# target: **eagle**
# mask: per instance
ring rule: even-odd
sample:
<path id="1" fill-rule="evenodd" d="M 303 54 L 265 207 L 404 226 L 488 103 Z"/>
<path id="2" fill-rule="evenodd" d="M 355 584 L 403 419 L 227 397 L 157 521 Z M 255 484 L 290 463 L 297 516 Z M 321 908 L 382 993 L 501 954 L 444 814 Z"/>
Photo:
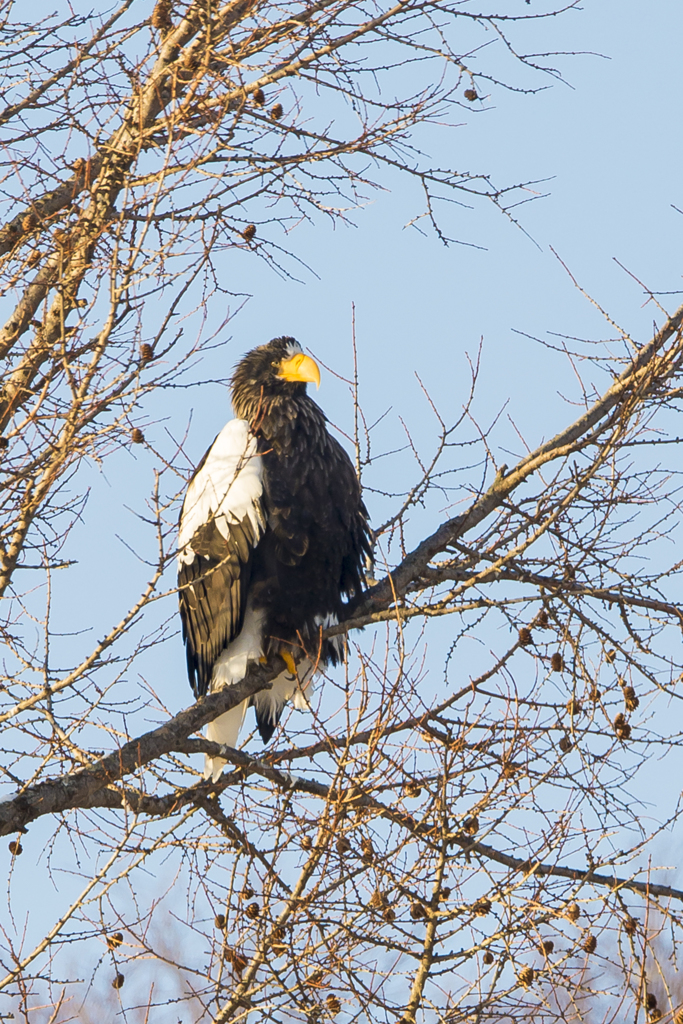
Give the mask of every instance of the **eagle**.
<path id="1" fill-rule="evenodd" d="M 324 412 L 307 392 L 307 383 L 321 384 L 319 367 L 293 337 L 279 337 L 246 353 L 232 376 L 232 403 L 235 415 L 217 436 L 190 479 L 180 514 L 178 550 L 178 594 L 189 681 L 196 698 L 241 681 L 250 663 L 279 653 L 287 667 L 271 686 L 208 724 L 208 739 L 235 747 L 249 702 L 254 704 L 257 727 L 264 743 L 270 741 L 288 699 L 303 709 L 314 671 L 339 662 L 344 652 L 341 637 L 322 639 L 322 630 L 342 620 L 346 603 L 362 592 L 372 555 L 372 533 L 357 474 L 347 452 L 329 432 Z M 205 776 L 217 781 L 226 762 L 221 758 L 206 758 Z"/>

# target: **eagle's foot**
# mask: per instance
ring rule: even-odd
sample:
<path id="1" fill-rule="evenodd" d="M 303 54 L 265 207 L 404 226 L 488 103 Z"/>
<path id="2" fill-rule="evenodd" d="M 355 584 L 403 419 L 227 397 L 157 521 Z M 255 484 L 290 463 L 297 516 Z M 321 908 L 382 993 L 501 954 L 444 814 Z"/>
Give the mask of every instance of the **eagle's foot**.
<path id="1" fill-rule="evenodd" d="M 296 664 L 292 655 L 289 651 L 284 651 L 280 650 L 280 655 L 286 665 L 289 672 L 295 677 L 297 676 L 297 671 Z"/>

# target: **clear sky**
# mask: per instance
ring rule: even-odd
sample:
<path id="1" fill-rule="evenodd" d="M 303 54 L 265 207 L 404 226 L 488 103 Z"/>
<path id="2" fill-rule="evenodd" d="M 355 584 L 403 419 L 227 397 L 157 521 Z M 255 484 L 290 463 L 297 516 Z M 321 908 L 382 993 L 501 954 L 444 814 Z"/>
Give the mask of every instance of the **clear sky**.
<path id="1" fill-rule="evenodd" d="M 355 302 L 366 399 L 378 408 L 389 394 L 397 406 L 414 394 L 411 376 L 416 369 L 443 411 L 455 400 L 465 350 L 473 352 L 483 335 L 486 404 L 511 399 L 510 410 L 534 441 L 548 429 L 547 415 L 567 415 L 555 397 L 567 367 L 559 360 L 551 371 L 538 347 L 511 332 L 515 329 L 537 335 L 550 331 L 593 337 L 611 334 L 576 290 L 551 251 L 551 245 L 581 283 L 612 316 L 645 339 L 653 318 L 652 307 L 641 310 L 641 290 L 613 260 L 617 259 L 655 291 L 681 289 L 681 216 L 671 206 L 683 206 L 680 166 L 683 69 L 680 54 L 683 6 L 660 0 L 644 5 L 633 0 L 589 2 L 579 11 L 517 30 L 526 48 L 573 50 L 605 55 L 557 58 L 566 83 L 509 72 L 512 78 L 550 87 L 534 96 L 513 94 L 494 87 L 486 100 L 463 112 L 463 126 L 445 131 L 431 128 L 422 146 L 454 168 L 491 171 L 499 184 L 549 178 L 537 188 L 550 194 L 515 211 L 535 244 L 490 206 L 444 211 L 450 235 L 486 248 L 479 250 L 456 244 L 447 249 L 434 237 L 403 226 L 420 208 L 420 194 L 411 183 L 394 178 L 392 194 L 381 194 L 354 218 L 357 228 L 331 230 L 326 223 L 298 228 L 289 239 L 295 250 L 319 275 L 319 281 L 304 273 L 302 286 L 280 280 L 253 261 L 235 261 L 235 288 L 254 295 L 233 323 L 235 353 L 278 333 L 293 332 L 330 362 L 349 359 L 350 305 Z M 330 407 L 328 382 L 319 397 Z"/>

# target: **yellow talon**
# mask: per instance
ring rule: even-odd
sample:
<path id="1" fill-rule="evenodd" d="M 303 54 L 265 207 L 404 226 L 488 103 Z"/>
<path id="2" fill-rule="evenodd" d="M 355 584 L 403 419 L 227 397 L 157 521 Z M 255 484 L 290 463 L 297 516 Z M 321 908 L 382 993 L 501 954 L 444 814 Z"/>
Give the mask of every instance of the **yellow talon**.
<path id="1" fill-rule="evenodd" d="M 262 655 L 258 660 L 260 665 L 266 665 L 268 661 L 267 657 Z"/>
<path id="2" fill-rule="evenodd" d="M 289 672 L 295 677 L 297 676 L 297 671 L 296 664 L 292 655 L 289 651 L 280 651 L 280 655 L 285 663 Z"/>

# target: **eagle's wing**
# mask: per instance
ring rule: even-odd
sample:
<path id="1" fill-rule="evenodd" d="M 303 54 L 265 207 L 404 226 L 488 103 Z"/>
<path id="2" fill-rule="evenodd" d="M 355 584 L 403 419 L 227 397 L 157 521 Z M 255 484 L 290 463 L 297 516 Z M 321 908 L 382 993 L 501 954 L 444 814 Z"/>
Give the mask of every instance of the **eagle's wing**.
<path id="1" fill-rule="evenodd" d="M 179 602 L 190 682 L 197 698 L 208 691 L 214 665 L 222 651 L 240 632 L 244 618 L 254 550 L 266 526 L 263 505 L 262 461 L 258 454 L 256 441 L 246 420 L 236 419 L 229 422 L 220 433 L 198 467 L 188 487 L 180 517 L 178 563 Z"/>

